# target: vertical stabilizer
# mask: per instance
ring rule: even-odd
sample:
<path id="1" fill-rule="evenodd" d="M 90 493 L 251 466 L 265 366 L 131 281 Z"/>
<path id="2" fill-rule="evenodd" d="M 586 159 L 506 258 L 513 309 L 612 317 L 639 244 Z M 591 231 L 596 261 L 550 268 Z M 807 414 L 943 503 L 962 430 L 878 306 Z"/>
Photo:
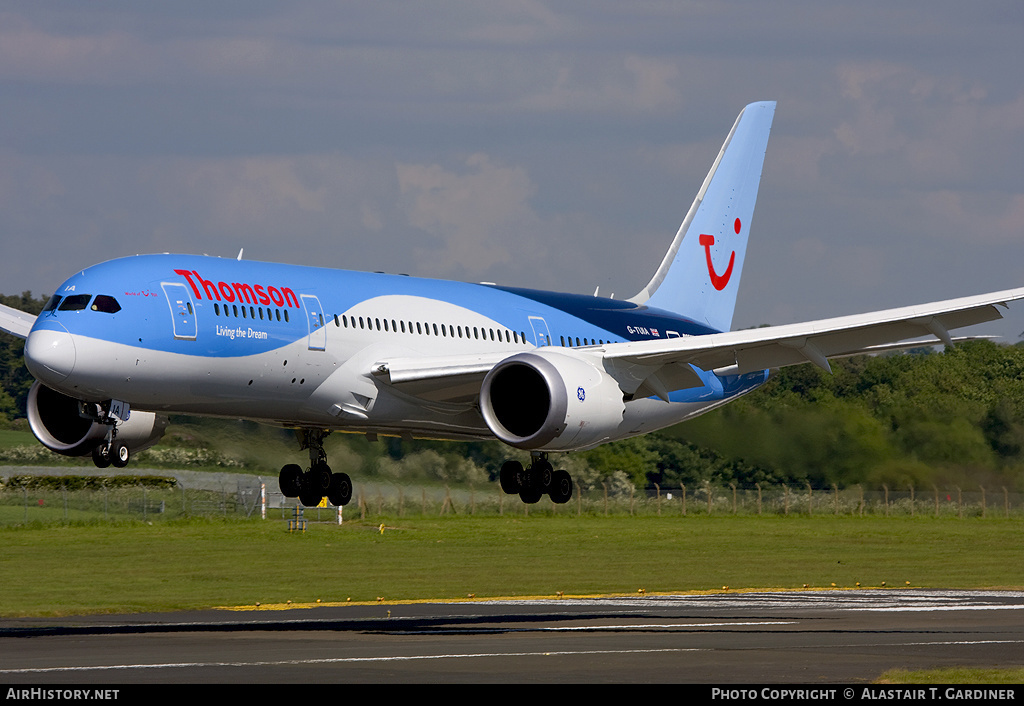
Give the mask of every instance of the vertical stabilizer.
<path id="1" fill-rule="evenodd" d="M 672 311 L 722 331 L 730 330 L 769 133 L 775 110 L 775 102 L 757 102 L 745 107 L 737 119 L 659 268 L 647 286 L 630 301 Z"/>

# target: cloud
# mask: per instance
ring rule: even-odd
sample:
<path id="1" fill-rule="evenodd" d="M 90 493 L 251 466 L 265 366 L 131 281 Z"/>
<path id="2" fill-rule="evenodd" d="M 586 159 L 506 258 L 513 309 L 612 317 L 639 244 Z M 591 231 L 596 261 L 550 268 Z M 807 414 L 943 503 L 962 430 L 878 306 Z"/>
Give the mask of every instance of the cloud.
<path id="1" fill-rule="evenodd" d="M 427 261 L 427 269 L 433 272 L 485 271 L 498 264 L 507 263 L 511 257 L 510 247 L 520 247 L 527 234 L 536 231 L 537 217 L 528 204 L 536 189 L 523 168 L 495 164 L 486 154 L 474 154 L 464 161 L 464 170 L 457 173 L 436 165 L 401 164 L 397 166 L 398 182 L 404 209 L 410 225 L 436 237 L 436 244 L 421 242 L 415 247 Z"/>

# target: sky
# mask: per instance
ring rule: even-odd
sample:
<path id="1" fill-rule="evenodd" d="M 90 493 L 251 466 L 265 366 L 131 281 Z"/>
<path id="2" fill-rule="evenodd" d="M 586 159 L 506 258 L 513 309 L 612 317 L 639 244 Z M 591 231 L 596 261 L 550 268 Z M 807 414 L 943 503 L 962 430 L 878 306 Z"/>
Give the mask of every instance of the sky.
<path id="1" fill-rule="evenodd" d="M 63 280 L 89 264 L 140 252 L 185 252 L 289 263 L 417 275 L 629 298 L 652 276 L 739 111 L 753 100 L 778 100 L 733 327 L 792 323 L 1024 286 L 1024 5 L 1019 1 L 775 1 L 453 0 L 433 2 L 290 0 L 60 3 L 0 0 L 0 293 L 51 293 Z M 975 331 L 1017 342 L 1024 331 L 1024 301 L 999 322 Z"/>

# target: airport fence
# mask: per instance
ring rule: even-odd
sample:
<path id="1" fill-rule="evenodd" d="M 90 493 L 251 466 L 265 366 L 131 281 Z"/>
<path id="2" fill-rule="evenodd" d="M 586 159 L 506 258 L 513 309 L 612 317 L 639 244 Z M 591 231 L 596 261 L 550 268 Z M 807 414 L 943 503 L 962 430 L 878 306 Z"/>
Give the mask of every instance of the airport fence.
<path id="1" fill-rule="evenodd" d="M 692 486 L 653 486 L 640 490 L 616 484 L 577 488 L 568 504 L 555 505 L 546 497 L 536 504 L 523 504 L 517 496 L 504 495 L 496 482 L 480 487 L 399 486 L 393 484 L 356 481 L 356 491 L 350 504 L 340 510 L 324 501 L 319 508 L 299 508 L 295 499 L 281 496 L 275 479 L 238 474 L 236 479 L 219 483 L 219 487 L 200 487 L 169 478 L 155 484 L 143 479 L 133 483 L 105 484 L 101 478 L 86 484 L 52 478 L 43 483 L 15 477 L 0 485 L 0 525 L 134 521 L 153 522 L 192 517 L 223 517 L 316 522 L 337 522 L 423 516 L 453 516 L 606 515 L 646 517 L 656 516 L 685 518 L 742 516 L 827 516 L 977 518 L 1024 518 L 1024 494 L 1003 487 L 951 488 L 828 487 L 773 485 L 744 487 L 703 484 Z"/>

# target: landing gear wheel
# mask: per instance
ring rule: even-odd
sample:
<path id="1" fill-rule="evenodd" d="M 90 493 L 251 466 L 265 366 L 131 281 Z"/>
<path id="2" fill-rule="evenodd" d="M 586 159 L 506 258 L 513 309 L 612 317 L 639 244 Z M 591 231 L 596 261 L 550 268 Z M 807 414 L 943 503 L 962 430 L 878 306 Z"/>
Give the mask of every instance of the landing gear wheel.
<path id="1" fill-rule="evenodd" d="M 548 461 L 542 459 L 538 461 L 531 466 L 531 479 L 536 486 L 540 489 L 542 493 L 547 493 L 552 488 L 554 471 L 551 465 Z"/>
<path id="2" fill-rule="evenodd" d="M 518 494 L 522 489 L 520 479 L 524 473 L 524 469 L 521 463 L 517 461 L 511 460 L 506 462 L 502 465 L 499 476 L 500 485 L 503 492 L 507 494 Z"/>
<path id="3" fill-rule="evenodd" d="M 299 497 L 301 490 L 302 469 L 296 464 L 287 464 L 281 470 L 279 476 L 279 486 L 283 495 L 287 497 Z"/>
<path id="4" fill-rule="evenodd" d="M 571 499 L 573 491 L 573 482 L 569 473 L 564 470 L 558 470 L 553 472 L 552 483 L 549 493 L 550 498 L 554 504 L 563 504 L 567 502 Z"/>
<path id="5" fill-rule="evenodd" d="M 324 494 L 319 487 L 319 481 L 316 475 L 312 471 L 308 471 L 302 474 L 300 488 L 299 499 L 303 506 L 312 507 L 319 505 Z"/>
<path id="6" fill-rule="evenodd" d="M 534 504 L 540 501 L 543 494 L 539 489 L 531 488 L 522 490 L 519 494 L 522 501 L 527 504 Z"/>
<path id="7" fill-rule="evenodd" d="M 348 504 L 351 499 L 352 493 L 352 485 L 350 477 L 344 473 L 337 473 L 332 476 L 329 488 L 327 492 L 327 498 L 334 506 L 343 506 Z"/>
<path id="8" fill-rule="evenodd" d="M 329 466 L 324 462 L 318 462 L 310 469 L 311 479 L 314 487 L 323 494 L 327 493 L 331 485 L 332 479 L 332 472 Z"/>
<path id="9" fill-rule="evenodd" d="M 110 456 L 111 463 L 118 468 L 124 468 L 128 465 L 130 458 L 130 450 L 128 446 L 122 443 L 115 443 L 111 451 Z"/>
<path id="10" fill-rule="evenodd" d="M 105 444 L 100 444 L 93 449 L 92 456 L 93 461 L 96 467 L 101 468 L 108 468 L 111 464 L 111 458 Z"/>

